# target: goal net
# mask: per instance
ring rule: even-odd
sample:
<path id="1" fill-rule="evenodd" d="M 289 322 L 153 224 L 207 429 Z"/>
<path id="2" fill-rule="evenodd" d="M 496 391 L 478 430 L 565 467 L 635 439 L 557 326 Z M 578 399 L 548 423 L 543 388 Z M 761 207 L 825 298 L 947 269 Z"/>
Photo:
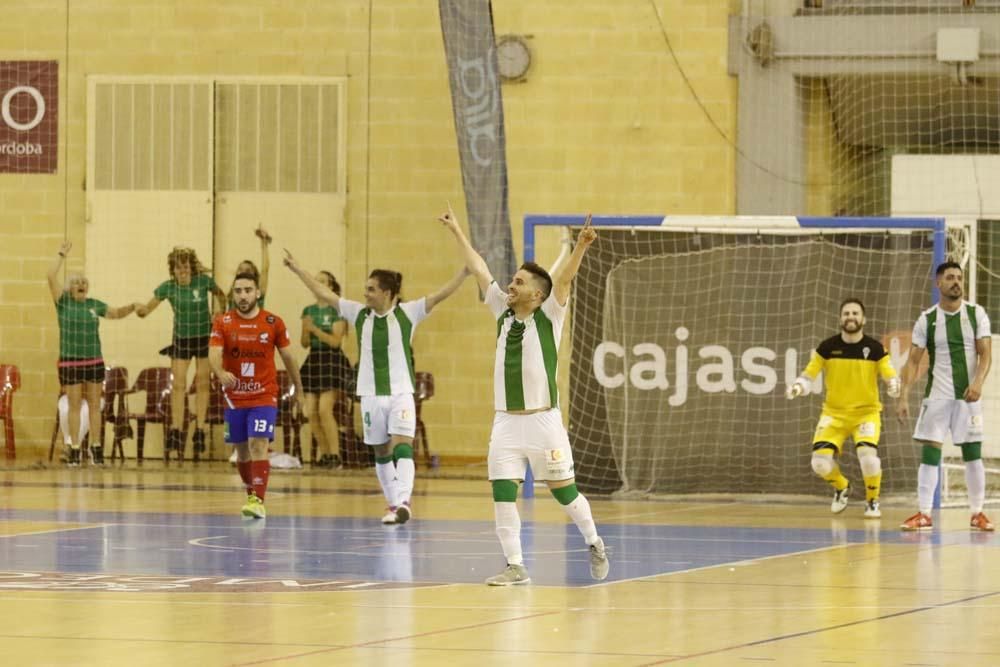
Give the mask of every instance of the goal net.
<path id="1" fill-rule="evenodd" d="M 821 381 L 817 381 L 809 395 L 796 401 L 785 400 L 784 389 L 801 372 L 818 342 L 838 332 L 838 306 L 845 297 L 859 297 L 867 307 L 867 333 L 883 341 L 898 369 L 905 362 L 911 329 L 918 313 L 932 302 L 932 268 L 944 255 L 945 235 L 942 221 L 772 218 L 662 219 L 600 218 L 599 239 L 586 255 L 574 285 L 568 415 L 579 484 L 591 492 L 652 494 L 733 493 L 828 494 L 828 488 L 810 473 L 811 438 L 821 407 Z M 881 446 L 885 492 L 914 493 L 920 449 L 911 441 L 911 427 L 884 416 Z M 861 479 L 852 448 L 846 446 L 842 466 L 850 479 Z M 537 224 L 567 224 L 567 219 L 528 217 L 529 234 Z M 913 391 L 914 416 L 920 391 Z"/>

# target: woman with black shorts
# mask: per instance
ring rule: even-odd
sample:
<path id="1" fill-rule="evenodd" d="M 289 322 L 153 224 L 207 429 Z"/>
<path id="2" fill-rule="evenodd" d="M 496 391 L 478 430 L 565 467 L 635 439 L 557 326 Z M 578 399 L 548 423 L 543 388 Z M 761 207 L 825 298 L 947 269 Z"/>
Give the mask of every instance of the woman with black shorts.
<path id="1" fill-rule="evenodd" d="M 307 416 L 321 453 L 318 465 L 331 468 L 335 461 L 333 454 L 334 443 L 338 441 L 338 426 L 333 414 L 333 408 L 337 401 L 345 399 L 344 392 L 351 391 L 352 367 L 342 349 L 342 342 L 348 333 L 347 321 L 340 317 L 336 309 L 324 303 L 318 302 L 303 309 L 301 344 L 310 351 L 300 370 L 302 378 Z M 315 279 L 339 295 L 341 288 L 332 273 L 320 270 Z"/>
<path id="2" fill-rule="evenodd" d="M 208 275 L 192 248 L 175 247 L 168 256 L 168 267 L 171 279 L 160 284 L 154 291 L 154 296 L 148 303 L 137 308 L 138 317 L 145 317 L 163 301 L 169 300 L 174 311 L 173 337 L 172 344 L 160 352 L 170 357 L 174 383 L 171 399 L 171 423 L 164 449 L 167 457 L 173 449 L 181 456 L 184 448 L 184 435 L 183 431 L 186 396 L 186 381 L 191 358 L 196 359 L 195 382 L 195 431 L 192 439 L 196 459 L 205 449 L 204 427 L 209 402 L 210 372 L 208 353 L 213 313 L 221 312 L 225 296 L 212 277 Z"/>
<path id="3" fill-rule="evenodd" d="M 137 303 L 115 308 L 109 307 L 105 302 L 89 297 L 89 281 L 81 274 L 69 274 L 65 290 L 59 282 L 57 276 L 72 245 L 69 241 L 61 245 L 56 259 L 47 274 L 50 291 L 56 306 L 60 335 L 60 352 L 57 366 L 59 378 L 69 402 L 69 430 L 71 441 L 67 461 L 70 466 L 80 465 L 81 459 L 80 422 L 81 404 L 84 397 L 90 407 L 89 416 L 93 462 L 98 465 L 104 464 L 100 409 L 105 371 L 99 332 L 99 318 L 116 319 L 124 318 L 137 309 Z"/>

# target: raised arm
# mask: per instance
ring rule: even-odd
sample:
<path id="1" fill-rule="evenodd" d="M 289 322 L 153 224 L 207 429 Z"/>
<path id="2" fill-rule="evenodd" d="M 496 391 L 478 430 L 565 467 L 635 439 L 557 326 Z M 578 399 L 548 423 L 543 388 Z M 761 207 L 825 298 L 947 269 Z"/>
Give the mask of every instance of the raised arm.
<path id="1" fill-rule="evenodd" d="M 558 273 L 551 276 L 553 281 L 553 291 L 557 301 L 561 306 L 565 305 L 569 297 L 572 282 L 578 271 L 584 255 L 589 246 L 596 240 L 597 235 L 591 224 L 591 214 L 588 213 L 583 228 L 578 236 L 576 245 L 566 263 L 557 269 Z"/>
<path id="2" fill-rule="evenodd" d="M 311 275 L 299 266 L 298 262 L 287 249 L 284 249 L 285 254 L 284 263 L 292 272 L 296 274 L 306 287 L 309 288 L 318 299 L 331 305 L 339 310 L 340 297 L 334 292 L 326 286 L 319 282 Z"/>
<path id="3" fill-rule="evenodd" d="M 452 295 L 470 274 L 470 272 L 467 266 L 463 266 L 458 271 L 454 277 L 450 280 L 436 292 L 426 297 L 425 309 L 429 313 L 439 303 Z"/>
<path id="4" fill-rule="evenodd" d="M 72 243 L 67 241 L 61 244 L 57 255 L 47 274 L 48 283 L 53 300 L 58 302 L 64 291 L 63 287 L 58 278 L 58 273 L 62 266 L 64 259 L 72 247 Z"/>
<path id="5" fill-rule="evenodd" d="M 270 264 L 269 253 L 269 246 L 272 240 L 268 232 L 259 224 L 255 232 L 261 243 L 261 260 L 259 284 L 259 290 L 263 298 L 266 294 L 268 285 L 268 280 Z"/>
<path id="6" fill-rule="evenodd" d="M 447 211 L 438 218 L 454 235 L 458 244 L 460 255 L 469 273 L 475 277 L 481 292 L 485 293 L 490 284 L 494 279 L 485 261 L 473 247 L 463 232 L 449 202 Z"/>

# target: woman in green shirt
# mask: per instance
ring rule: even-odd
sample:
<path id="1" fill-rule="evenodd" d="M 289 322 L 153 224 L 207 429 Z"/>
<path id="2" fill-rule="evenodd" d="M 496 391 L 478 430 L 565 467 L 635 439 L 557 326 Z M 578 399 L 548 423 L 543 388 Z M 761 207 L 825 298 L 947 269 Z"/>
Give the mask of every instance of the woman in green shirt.
<path id="1" fill-rule="evenodd" d="M 303 309 L 301 344 L 310 351 L 301 368 L 306 410 L 312 433 L 319 445 L 321 455 L 318 465 L 331 468 L 334 464 L 333 443 L 338 441 L 338 426 L 333 414 L 334 405 L 341 400 L 351 400 L 343 394 L 352 390 L 353 369 L 342 349 L 342 343 L 348 332 L 348 322 L 339 316 L 337 309 L 323 302 L 318 302 Z M 341 287 L 331 272 L 321 271 L 316 276 L 317 281 L 339 295 Z"/>
<path id="2" fill-rule="evenodd" d="M 99 318 L 119 319 L 127 316 L 137 309 L 137 303 L 115 308 L 109 307 L 105 302 L 89 297 L 89 281 L 81 274 L 69 274 L 66 288 L 58 281 L 58 274 L 72 245 L 69 241 L 61 245 L 57 256 L 47 275 L 50 291 L 56 307 L 60 336 L 60 352 L 57 366 L 59 378 L 69 402 L 69 431 L 71 439 L 68 465 L 77 465 L 81 462 L 79 433 L 82 400 L 86 399 L 89 407 L 89 429 L 92 436 L 92 451 L 94 464 L 103 464 L 103 449 L 100 408 L 105 374 L 105 364 L 102 353 L 99 330 Z"/>
<path id="3" fill-rule="evenodd" d="M 145 317 L 163 301 L 169 300 L 174 311 L 173 335 L 172 344 L 160 352 L 171 357 L 171 368 L 174 379 L 174 388 L 171 394 L 171 425 L 164 448 L 168 458 L 170 450 L 176 450 L 180 459 L 183 455 L 185 437 L 183 431 L 186 397 L 186 381 L 191 358 L 196 360 L 195 380 L 196 408 L 195 413 L 196 425 L 192 440 L 196 459 L 205 449 L 204 429 L 209 401 L 210 369 L 208 362 L 208 351 L 213 313 L 221 312 L 226 297 L 212 277 L 208 275 L 193 248 L 175 247 L 168 256 L 168 267 L 171 279 L 160 284 L 154 291 L 154 297 L 147 303 L 137 307 L 138 317 Z"/>

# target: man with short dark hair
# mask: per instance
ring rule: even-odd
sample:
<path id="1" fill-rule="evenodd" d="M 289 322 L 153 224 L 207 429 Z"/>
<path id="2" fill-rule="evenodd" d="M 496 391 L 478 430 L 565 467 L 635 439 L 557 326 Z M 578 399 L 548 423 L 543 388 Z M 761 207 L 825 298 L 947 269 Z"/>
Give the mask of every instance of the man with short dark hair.
<path id="1" fill-rule="evenodd" d="M 488 471 L 493 490 L 496 530 L 508 565 L 501 573 L 485 580 L 488 585 L 499 586 L 526 584 L 531 582 L 523 561 L 520 537 L 520 520 L 516 504 L 518 482 L 523 481 L 529 462 L 537 479 L 546 481 L 552 494 L 577 526 L 589 547 L 591 576 L 601 581 L 608 576 L 609 564 L 604 542 L 598 535 L 588 500 L 576 488 L 572 452 L 559 408 L 556 382 L 558 349 L 573 279 L 578 271 L 584 254 L 596 238 L 589 214 L 568 261 L 553 278 L 535 263 L 524 263 L 514 275 L 505 293 L 496 283 L 485 261 L 471 246 L 450 207 L 439 219 L 454 235 L 467 268 L 475 277 L 496 322 L 496 345 L 494 377 L 496 415 L 493 424 L 488 453 Z"/>
<path id="2" fill-rule="evenodd" d="M 826 394 L 820 418 L 813 437 L 811 466 L 816 475 L 830 484 L 834 491 L 831 512 L 841 513 L 847 506 L 850 487 L 837 462 L 847 438 L 852 437 L 865 484 L 866 500 L 864 518 L 875 519 L 881 516 L 879 503 L 882 471 L 878 450 L 882 405 L 879 399 L 878 377 L 886 382 L 888 396 L 899 396 L 900 383 L 888 353 L 880 342 L 864 334 L 865 307 L 859 299 L 852 297 L 842 301 L 839 312 L 840 333 L 821 342 L 812 355 L 802 374 L 786 390 L 787 398 L 792 399 L 806 392 L 810 383 L 823 371 Z"/>
<path id="3" fill-rule="evenodd" d="M 994 525 L 983 512 L 986 483 L 981 451 L 984 428 L 981 398 L 984 383 L 991 366 L 991 337 L 990 322 L 985 310 L 979 305 L 963 300 L 963 270 L 958 263 L 950 261 L 938 265 L 936 272 L 936 284 L 940 294 L 939 302 L 921 313 L 914 325 L 908 361 L 902 372 L 902 391 L 897 406 L 897 415 L 902 423 L 909 418 L 908 392 L 918 373 L 925 350 L 930 360 L 924 397 L 913 437 L 922 444 L 921 464 L 918 471 L 918 512 L 904 521 L 900 528 L 905 531 L 930 530 L 933 526 L 930 514 L 938 482 L 943 440 L 950 434 L 952 442 L 962 449 L 971 515 L 970 530 L 993 531 Z"/>
<path id="4" fill-rule="evenodd" d="M 237 454 L 237 468 L 246 487 L 247 501 L 241 512 L 247 518 L 263 519 L 266 515 L 264 500 L 270 469 L 268 447 L 274 436 L 274 428 L 277 418 L 279 389 L 273 351 L 278 350 L 295 389 L 292 399 L 297 401 L 303 390 L 297 365 L 289 347 L 291 342 L 283 319 L 257 306 L 260 295 L 257 279 L 252 273 L 240 273 L 235 278 L 232 291 L 235 307 L 214 319 L 210 339 L 209 362 L 222 387 L 228 404 L 225 413 L 225 441 L 235 447 Z"/>

